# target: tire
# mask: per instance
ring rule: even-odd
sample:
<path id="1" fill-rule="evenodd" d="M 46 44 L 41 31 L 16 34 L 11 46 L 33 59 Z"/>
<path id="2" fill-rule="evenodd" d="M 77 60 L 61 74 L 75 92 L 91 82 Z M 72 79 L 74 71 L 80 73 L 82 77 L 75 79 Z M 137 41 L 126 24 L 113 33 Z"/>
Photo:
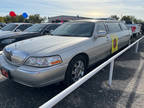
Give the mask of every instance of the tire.
<path id="1" fill-rule="evenodd" d="M 128 42 L 128 45 L 132 44 L 132 38 L 130 38 Z"/>
<path id="2" fill-rule="evenodd" d="M 134 36 L 131 36 L 131 37 L 128 44 L 130 45 L 131 44 L 134 42 L 135 42 L 135 40 Z"/>
<path id="3" fill-rule="evenodd" d="M 87 62 L 85 58 L 83 56 L 79 55 L 79 56 L 74 57 L 70 62 L 67 69 L 65 76 L 65 79 L 64 84 L 68 86 L 69 85 L 70 85 L 75 82 L 81 78 L 86 74 L 86 70 L 87 64 L 86 65 Z M 80 64 L 84 67 L 82 69 L 82 66 L 80 71 L 80 68 L 76 68 L 76 65 L 77 67 L 80 62 L 83 64 Z M 77 69 L 77 73 L 76 71 Z M 79 78 L 76 78 L 77 77 Z"/>

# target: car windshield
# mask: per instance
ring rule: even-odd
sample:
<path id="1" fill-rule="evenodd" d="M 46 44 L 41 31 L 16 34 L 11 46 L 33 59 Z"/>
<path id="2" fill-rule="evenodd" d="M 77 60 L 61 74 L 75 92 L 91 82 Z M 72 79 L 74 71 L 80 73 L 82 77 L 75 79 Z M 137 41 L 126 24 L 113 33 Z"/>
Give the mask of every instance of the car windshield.
<path id="1" fill-rule="evenodd" d="M 34 24 L 34 25 L 30 27 L 23 31 L 26 32 L 40 32 L 48 25 L 44 24 Z"/>
<path id="2" fill-rule="evenodd" d="M 94 26 L 95 24 L 91 22 L 68 22 L 70 23 L 66 23 L 62 25 L 52 32 L 51 35 L 58 36 L 67 36 L 82 37 L 88 37 L 92 36 L 93 30 L 94 30 Z"/>
<path id="3" fill-rule="evenodd" d="M 0 29 L 2 30 L 5 31 L 12 31 L 19 25 L 15 24 L 9 24 L 4 27 Z"/>

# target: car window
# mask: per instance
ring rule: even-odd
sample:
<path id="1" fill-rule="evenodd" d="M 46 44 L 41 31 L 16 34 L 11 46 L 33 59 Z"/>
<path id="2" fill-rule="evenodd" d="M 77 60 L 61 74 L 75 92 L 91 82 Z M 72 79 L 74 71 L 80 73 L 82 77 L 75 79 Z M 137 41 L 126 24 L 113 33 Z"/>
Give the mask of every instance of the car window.
<path id="1" fill-rule="evenodd" d="M 34 25 L 30 27 L 23 31 L 26 32 L 40 32 L 48 25 L 46 24 L 34 24 Z"/>
<path id="2" fill-rule="evenodd" d="M 93 31 L 94 29 L 95 23 L 91 22 L 68 22 L 70 23 L 65 23 L 63 24 L 51 33 L 53 34 L 51 35 L 62 36 L 67 36 L 82 37 L 88 37 L 92 36 Z"/>
<path id="3" fill-rule="evenodd" d="M 50 25 L 50 26 L 46 28 L 46 29 L 50 31 L 50 30 L 54 30 L 60 25 Z"/>
<path id="4" fill-rule="evenodd" d="M 15 24 L 7 24 L 5 27 L 1 28 L 1 30 L 6 31 L 12 31 L 19 25 Z"/>
<path id="5" fill-rule="evenodd" d="M 98 23 L 97 26 L 97 32 L 106 32 L 106 29 L 104 23 Z"/>
<path id="6" fill-rule="evenodd" d="M 20 29 L 18 30 L 23 31 L 29 27 L 31 26 L 29 25 L 23 25 L 25 24 L 21 25 L 16 29 Z"/>
<path id="7" fill-rule="evenodd" d="M 111 33 L 120 32 L 121 30 L 119 23 L 107 23 L 108 29 L 110 34 Z"/>
<path id="8" fill-rule="evenodd" d="M 128 30 L 128 29 L 124 23 L 120 23 L 120 25 L 123 31 L 124 30 Z"/>
<path id="9" fill-rule="evenodd" d="M 32 24 L 25 24 L 25 29 L 26 29 L 32 26 Z"/>
<path id="10" fill-rule="evenodd" d="M 50 30 L 55 30 L 59 25 L 50 25 L 46 27 L 44 31 L 44 34 L 48 34 L 52 31 Z"/>

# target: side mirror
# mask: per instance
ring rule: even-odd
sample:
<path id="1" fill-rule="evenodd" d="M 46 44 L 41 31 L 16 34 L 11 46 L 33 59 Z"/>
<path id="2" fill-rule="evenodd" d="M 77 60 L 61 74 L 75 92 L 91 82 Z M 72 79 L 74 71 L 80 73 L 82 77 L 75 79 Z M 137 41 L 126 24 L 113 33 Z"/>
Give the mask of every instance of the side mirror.
<path id="1" fill-rule="evenodd" d="M 97 33 L 97 37 L 105 37 L 107 33 L 106 31 L 100 31 Z"/>

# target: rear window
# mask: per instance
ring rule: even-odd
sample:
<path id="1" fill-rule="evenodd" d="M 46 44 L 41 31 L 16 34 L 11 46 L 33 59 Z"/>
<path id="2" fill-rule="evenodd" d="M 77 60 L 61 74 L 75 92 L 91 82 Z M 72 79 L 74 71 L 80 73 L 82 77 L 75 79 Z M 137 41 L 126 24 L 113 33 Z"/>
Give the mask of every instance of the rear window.
<path id="1" fill-rule="evenodd" d="M 120 25 L 122 29 L 123 30 L 128 30 L 128 29 L 125 24 L 121 23 Z"/>
<path id="2" fill-rule="evenodd" d="M 119 23 L 107 23 L 108 29 L 110 34 L 111 33 L 120 32 L 121 30 Z"/>

